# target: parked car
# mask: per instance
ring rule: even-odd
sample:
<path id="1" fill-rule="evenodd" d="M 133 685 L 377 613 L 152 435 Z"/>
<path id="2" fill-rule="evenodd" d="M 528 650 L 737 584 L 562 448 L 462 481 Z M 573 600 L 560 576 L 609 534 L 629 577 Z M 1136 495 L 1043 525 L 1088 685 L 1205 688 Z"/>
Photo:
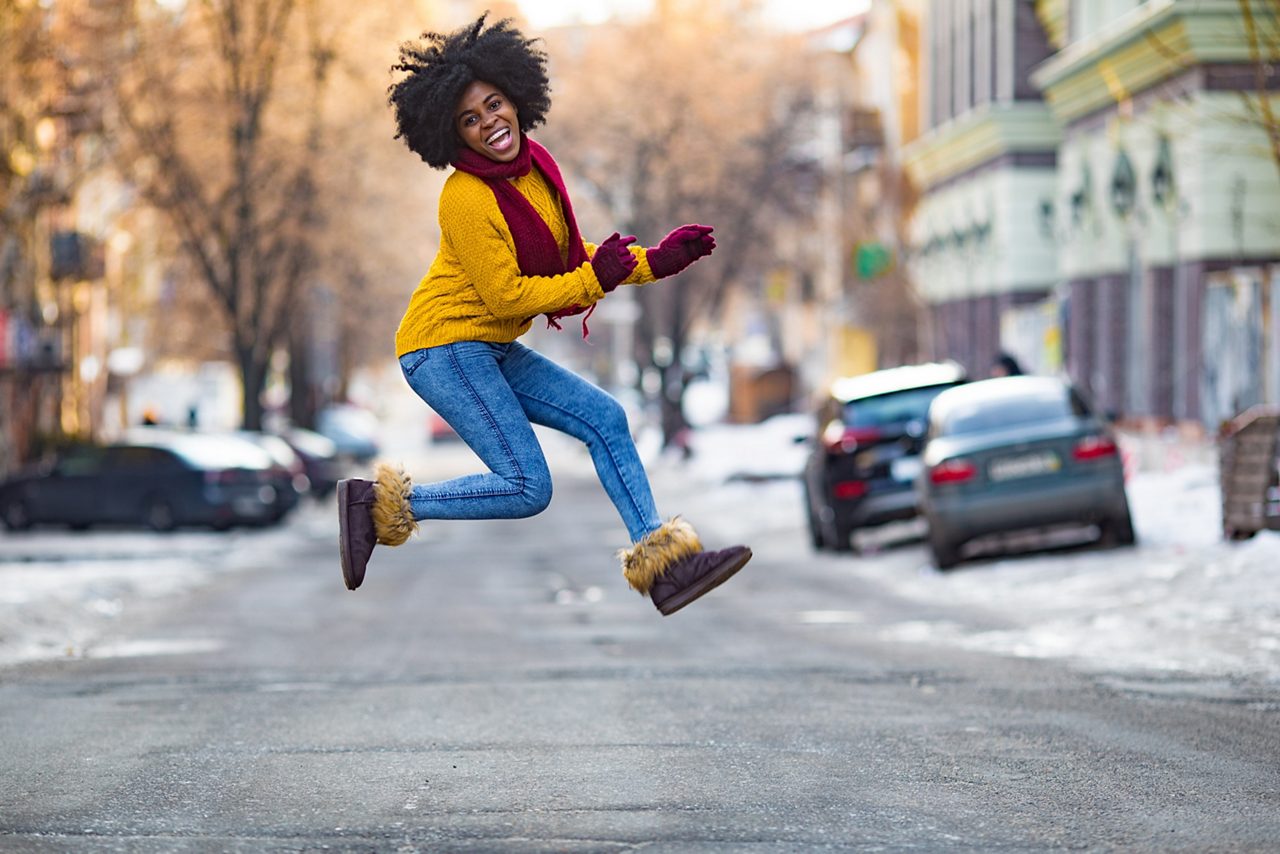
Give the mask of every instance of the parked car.
<path id="1" fill-rule="evenodd" d="M 302 461 L 313 494 L 322 498 L 332 492 L 341 476 L 341 471 L 336 443 L 324 436 L 308 429 L 294 427 L 287 427 L 278 434 L 289 445 Z"/>
<path id="2" fill-rule="evenodd" d="M 270 518 L 278 496 L 270 481 L 270 461 L 266 454 L 240 439 L 143 429 L 119 443 L 107 446 L 76 446 L 56 456 L 51 462 L 21 472 L 0 484 L 0 518 L 10 530 L 20 530 L 36 524 L 57 524 L 82 529 L 95 525 L 142 525 L 161 532 L 185 525 L 208 525 L 221 529 L 244 523 L 259 523 Z"/>
<path id="3" fill-rule="evenodd" d="M 835 381 L 828 398 L 818 407 L 817 436 L 804 470 L 806 509 L 812 544 L 816 550 L 850 551 L 855 530 L 917 516 L 916 485 L 929 405 L 939 393 L 965 382 L 965 373 L 959 365 L 949 362 L 897 367 Z"/>
<path id="4" fill-rule="evenodd" d="M 270 474 L 271 482 L 276 491 L 276 499 L 270 521 L 279 521 L 296 508 L 302 496 L 310 492 L 311 486 L 303 460 L 283 438 L 273 434 L 256 431 L 240 430 L 230 434 L 249 442 L 266 452 L 271 459 Z"/>
<path id="5" fill-rule="evenodd" d="M 1097 525 L 1104 540 L 1119 545 L 1134 544 L 1135 537 L 1124 485 L 1123 465 L 1111 427 L 1093 412 L 1079 392 L 1066 382 L 1050 377 L 1013 376 L 972 383 L 938 395 L 931 406 L 920 488 L 922 511 L 929 525 L 928 542 L 935 564 L 942 570 L 958 564 L 963 544 L 982 536 L 1066 525 Z"/>
<path id="6" fill-rule="evenodd" d="M 379 425 L 375 416 L 367 410 L 350 404 L 335 404 L 321 410 L 317 415 L 316 431 L 330 440 L 335 444 L 338 455 L 362 463 L 367 462 L 378 455 L 380 448 L 378 440 Z"/>

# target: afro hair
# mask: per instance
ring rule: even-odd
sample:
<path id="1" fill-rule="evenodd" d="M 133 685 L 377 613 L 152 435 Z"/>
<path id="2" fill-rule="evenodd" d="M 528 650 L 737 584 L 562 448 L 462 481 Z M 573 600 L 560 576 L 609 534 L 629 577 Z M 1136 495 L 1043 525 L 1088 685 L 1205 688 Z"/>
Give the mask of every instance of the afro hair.
<path id="1" fill-rule="evenodd" d="M 477 79 L 497 86 L 515 106 L 523 133 L 543 123 L 550 104 L 546 54 L 516 28 L 509 18 L 485 28 L 487 13 L 471 24 L 446 35 L 434 32 L 423 32 L 420 41 L 405 42 L 400 46 L 398 63 L 391 70 L 405 75 L 389 87 L 389 104 L 393 107 L 397 130 L 396 139 L 403 138 L 408 148 L 433 168 L 445 168 L 455 157 L 461 142 L 455 127 L 455 111 L 461 95 L 468 85 Z"/>

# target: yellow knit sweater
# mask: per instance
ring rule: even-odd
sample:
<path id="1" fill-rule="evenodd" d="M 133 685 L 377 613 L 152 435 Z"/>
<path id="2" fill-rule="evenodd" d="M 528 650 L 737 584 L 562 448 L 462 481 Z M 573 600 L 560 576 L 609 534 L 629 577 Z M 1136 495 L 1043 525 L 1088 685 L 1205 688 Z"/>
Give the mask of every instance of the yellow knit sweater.
<path id="1" fill-rule="evenodd" d="M 557 276 L 522 276 L 518 266 L 514 238 L 501 213 L 492 189 L 479 177 L 456 170 L 447 178 L 439 200 L 440 248 L 434 262 L 413 293 L 396 335 L 397 357 L 422 348 L 469 340 L 502 343 L 513 341 L 528 330 L 535 316 L 576 305 L 591 306 L 604 295 L 590 262 Z M 568 228 L 557 194 L 535 167 L 525 176 L 511 180 L 549 227 L 560 248 L 562 258 L 568 257 Z M 644 248 L 631 247 L 638 264 L 624 284 L 644 284 L 654 281 Z M 585 243 L 588 256 L 594 256 L 596 245 Z"/>

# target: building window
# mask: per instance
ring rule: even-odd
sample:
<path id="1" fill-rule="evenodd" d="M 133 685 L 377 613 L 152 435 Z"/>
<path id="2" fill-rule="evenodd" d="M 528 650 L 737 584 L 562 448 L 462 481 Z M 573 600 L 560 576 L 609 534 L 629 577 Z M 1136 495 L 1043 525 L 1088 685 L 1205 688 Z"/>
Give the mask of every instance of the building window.
<path id="1" fill-rule="evenodd" d="M 1111 199 L 1114 210 L 1122 218 L 1128 217 L 1132 213 L 1136 200 L 1136 176 L 1130 160 L 1123 148 L 1118 155 L 1111 182 Z"/>

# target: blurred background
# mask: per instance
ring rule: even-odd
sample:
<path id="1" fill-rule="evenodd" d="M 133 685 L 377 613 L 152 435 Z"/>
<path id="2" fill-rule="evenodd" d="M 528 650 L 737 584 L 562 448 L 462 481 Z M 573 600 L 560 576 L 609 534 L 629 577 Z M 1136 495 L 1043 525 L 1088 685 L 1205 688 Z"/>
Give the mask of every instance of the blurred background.
<path id="1" fill-rule="evenodd" d="M 532 343 L 622 396 L 665 448 L 686 444 L 690 428 L 809 411 L 836 378 L 914 362 L 953 360 L 979 379 L 1004 352 L 1028 372 L 1066 376 L 1102 410 L 1132 430 L 1204 437 L 1252 405 L 1280 403 L 1280 121 L 1277 111 L 1278 0 L 862 0 L 803 4 L 742 0 L 581 3 L 394 0 L 365 6 L 319 0 L 0 0 L 0 477 L 69 442 L 107 443 L 143 423 L 200 430 L 317 430 L 336 442 L 382 420 L 401 389 L 391 351 L 395 325 L 436 248 L 435 204 L 441 179 L 396 142 L 385 96 L 396 45 L 426 29 L 453 29 L 487 10 L 543 38 L 552 63 L 554 109 L 538 136 L 560 159 L 588 238 L 619 229 L 650 243 L 682 221 L 714 223 L 720 245 L 715 258 L 661 287 L 619 290 L 594 315 L 589 345 L 574 332 L 534 331 Z M 428 438 L 449 432 L 419 411 L 414 426 Z"/>
<path id="2" fill-rule="evenodd" d="M 0 705 L 0 847 L 164 850 L 208 838 L 222 849 L 439 847 L 583 850 L 673 838 L 779 848 L 1275 850 L 1280 612 L 1280 0 L 0 0 Z M 717 252 L 668 282 L 613 291 L 591 317 L 587 342 L 573 317 L 557 332 L 536 321 L 525 342 L 605 387 L 624 403 L 661 512 L 690 518 L 709 545 L 750 544 L 753 564 L 689 614 L 665 622 L 619 578 L 615 550 L 629 541 L 581 442 L 541 431 L 557 498 L 538 519 L 424 523 L 412 545 L 379 549 L 358 596 L 341 589 L 333 484 L 387 457 L 422 482 L 475 472 L 479 461 L 406 385 L 394 356 L 395 327 L 438 247 L 437 200 L 443 180 L 397 141 L 386 97 L 399 42 L 471 22 L 486 9 L 545 41 L 554 92 L 547 125 L 533 132 L 558 158 L 586 239 L 631 232 L 649 246 L 682 222 L 714 225 Z"/>

